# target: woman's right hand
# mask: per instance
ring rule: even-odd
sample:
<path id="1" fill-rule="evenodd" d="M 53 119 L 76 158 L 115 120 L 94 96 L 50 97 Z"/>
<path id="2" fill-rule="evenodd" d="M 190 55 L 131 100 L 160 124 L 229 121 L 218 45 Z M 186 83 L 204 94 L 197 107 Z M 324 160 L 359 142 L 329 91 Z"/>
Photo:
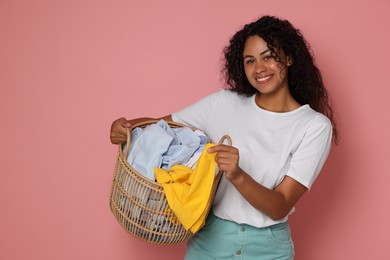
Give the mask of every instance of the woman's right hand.
<path id="1" fill-rule="evenodd" d="M 121 144 L 126 142 L 127 141 L 127 137 L 126 128 L 130 128 L 132 125 L 126 118 L 122 117 L 113 122 L 111 126 L 110 137 L 111 143 L 114 144 Z"/>

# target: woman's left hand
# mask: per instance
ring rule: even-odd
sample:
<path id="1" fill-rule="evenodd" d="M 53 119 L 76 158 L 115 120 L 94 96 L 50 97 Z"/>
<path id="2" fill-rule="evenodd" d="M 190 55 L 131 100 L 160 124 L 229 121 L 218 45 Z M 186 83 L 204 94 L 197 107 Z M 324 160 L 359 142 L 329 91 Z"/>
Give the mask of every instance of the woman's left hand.
<path id="1" fill-rule="evenodd" d="M 208 152 L 212 153 L 215 152 L 217 153 L 216 158 L 216 160 L 219 170 L 225 172 L 225 177 L 230 181 L 232 181 L 238 177 L 239 177 L 242 172 L 242 169 L 238 166 L 239 164 L 239 151 L 237 148 L 230 146 L 222 144 L 220 144 L 208 149 Z"/>

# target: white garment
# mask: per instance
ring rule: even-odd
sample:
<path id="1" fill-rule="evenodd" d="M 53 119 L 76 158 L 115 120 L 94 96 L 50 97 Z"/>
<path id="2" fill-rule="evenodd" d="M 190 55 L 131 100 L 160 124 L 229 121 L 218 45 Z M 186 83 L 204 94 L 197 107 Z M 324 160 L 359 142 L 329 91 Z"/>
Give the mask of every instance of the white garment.
<path id="1" fill-rule="evenodd" d="M 197 129 L 197 130 L 194 131 L 199 137 L 201 140 L 199 148 L 198 148 L 192 156 L 184 165 L 194 169 L 205 147 L 206 143 L 210 142 L 209 141 L 209 138 L 205 135 L 203 131 Z"/>
<path id="2" fill-rule="evenodd" d="M 332 136 L 332 127 L 328 118 L 312 109 L 308 105 L 304 105 L 294 111 L 282 113 L 271 112 L 260 108 L 255 102 L 255 95 L 248 97 L 238 95 L 232 91 L 221 90 L 172 115 L 174 121 L 186 124 L 202 130 L 213 140 L 219 140 L 225 133 L 232 138 L 233 146 L 239 149 L 240 158 L 239 166 L 256 181 L 266 187 L 272 189 L 276 187 L 283 179 L 287 175 L 309 188 L 317 177 L 328 155 L 330 149 Z M 219 186 L 214 203 L 213 211 L 216 216 L 239 223 L 245 223 L 257 227 L 264 227 L 286 221 L 288 217 L 275 221 L 253 207 L 246 201 L 230 182 L 223 177 Z"/>

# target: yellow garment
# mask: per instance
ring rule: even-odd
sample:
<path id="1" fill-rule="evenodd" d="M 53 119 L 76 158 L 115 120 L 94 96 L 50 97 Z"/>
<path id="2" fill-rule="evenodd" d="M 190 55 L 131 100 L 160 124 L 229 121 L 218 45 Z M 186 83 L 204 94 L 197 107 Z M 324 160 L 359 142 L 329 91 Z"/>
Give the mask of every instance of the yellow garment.
<path id="1" fill-rule="evenodd" d="M 216 144 L 206 144 L 205 148 L 200 157 L 193 171 L 189 166 L 177 165 L 172 166 L 169 172 L 167 170 L 158 168 L 154 169 L 156 179 L 158 183 L 162 184 L 164 189 L 166 198 L 170 207 L 178 219 L 186 230 L 189 230 L 193 233 L 197 232 L 205 223 L 206 215 L 209 204 L 211 203 L 210 198 L 216 170 L 216 163 L 215 159 L 216 153 L 210 153 L 206 150 L 215 145 Z"/>

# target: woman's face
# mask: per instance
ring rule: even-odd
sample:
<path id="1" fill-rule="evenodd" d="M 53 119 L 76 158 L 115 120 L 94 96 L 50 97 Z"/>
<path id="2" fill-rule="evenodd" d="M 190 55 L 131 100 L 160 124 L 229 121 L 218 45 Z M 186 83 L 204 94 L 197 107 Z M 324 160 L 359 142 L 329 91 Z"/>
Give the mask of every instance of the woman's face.
<path id="1" fill-rule="evenodd" d="M 281 91 L 288 90 L 287 71 L 289 65 L 290 67 L 290 61 L 281 49 L 278 53 L 280 61 L 279 63 L 272 57 L 271 52 L 266 43 L 260 36 L 251 36 L 246 40 L 243 55 L 244 68 L 246 76 L 251 85 L 263 94 L 274 94 Z"/>

